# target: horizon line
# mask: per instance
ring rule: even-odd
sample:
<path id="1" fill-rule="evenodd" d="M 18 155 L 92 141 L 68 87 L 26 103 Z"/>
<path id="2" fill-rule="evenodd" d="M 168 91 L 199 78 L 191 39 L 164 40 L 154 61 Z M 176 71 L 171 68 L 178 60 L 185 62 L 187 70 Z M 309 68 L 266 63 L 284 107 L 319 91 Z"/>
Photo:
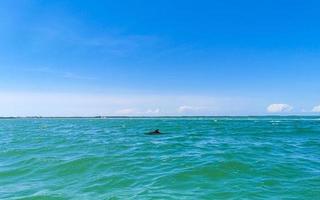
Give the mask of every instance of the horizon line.
<path id="1" fill-rule="evenodd" d="M 33 119 L 48 118 L 93 118 L 97 119 L 110 118 L 188 118 L 207 117 L 207 118 L 214 117 L 315 117 L 319 116 L 320 118 L 320 114 L 299 115 L 299 114 L 280 115 L 282 114 L 275 115 L 266 114 L 264 115 L 171 115 L 165 116 L 167 115 L 159 116 L 146 115 L 144 116 L 128 116 L 130 115 L 116 116 L 111 115 L 109 116 L 102 115 L 92 116 L 0 116 L 0 119 L 8 119 L 27 118 Z"/>

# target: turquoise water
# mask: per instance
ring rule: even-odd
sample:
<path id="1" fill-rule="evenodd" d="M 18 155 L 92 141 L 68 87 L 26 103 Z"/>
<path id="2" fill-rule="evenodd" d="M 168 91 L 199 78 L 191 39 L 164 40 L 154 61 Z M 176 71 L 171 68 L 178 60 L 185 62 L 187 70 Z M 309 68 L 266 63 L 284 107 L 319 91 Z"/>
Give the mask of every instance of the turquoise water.
<path id="1" fill-rule="evenodd" d="M 140 118 L 104 119 L 0 119 L 0 199 L 157 199 L 295 199 L 320 199 L 320 119 L 316 117 L 225 117 L 205 118 L 194 118 Z M 145 135 L 144 133 L 157 128 L 165 134 L 159 135 Z"/>

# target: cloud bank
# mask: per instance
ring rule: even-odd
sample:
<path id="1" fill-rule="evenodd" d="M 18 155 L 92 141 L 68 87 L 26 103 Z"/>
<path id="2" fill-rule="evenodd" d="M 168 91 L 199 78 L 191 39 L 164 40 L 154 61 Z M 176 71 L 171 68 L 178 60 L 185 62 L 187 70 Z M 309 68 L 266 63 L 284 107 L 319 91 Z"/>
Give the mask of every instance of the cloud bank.
<path id="1" fill-rule="evenodd" d="M 235 97 L 201 96 L 202 95 L 183 95 L 161 94 L 150 94 L 136 93 L 132 94 L 122 93 L 114 93 L 110 94 L 104 93 L 78 93 L 40 92 L 0 92 L 0 116 L 63 116 L 67 117 L 76 116 L 187 116 L 200 115 L 204 116 L 221 115 L 251 115 L 263 113 L 263 103 L 262 106 L 250 99 Z"/>
<path id="2" fill-rule="evenodd" d="M 166 116 L 189 115 L 235 115 L 243 113 L 247 111 L 247 100 L 238 98 L 216 97 L 209 96 L 175 95 L 122 94 L 114 94 L 110 95 L 106 94 L 59 93 L 23 92 L 0 92 L 0 116 L 67 116 L 65 117 L 74 116 Z"/>

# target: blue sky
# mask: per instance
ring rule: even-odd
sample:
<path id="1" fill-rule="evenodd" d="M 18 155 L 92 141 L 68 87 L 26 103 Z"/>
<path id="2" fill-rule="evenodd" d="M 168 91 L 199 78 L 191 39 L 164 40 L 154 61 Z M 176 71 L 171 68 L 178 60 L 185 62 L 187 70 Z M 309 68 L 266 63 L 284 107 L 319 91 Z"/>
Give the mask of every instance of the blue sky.
<path id="1" fill-rule="evenodd" d="M 99 115 L 248 115 L 281 114 L 313 114 L 320 111 L 320 61 L 320 17 L 318 1 L 280 0 L 257 1 L 251 0 L 199 1 L 175 0 L 150 1 L 144 0 L 127 1 L 35 0 L 5 0 L 0 2 L 0 116 L 44 115 L 48 116 Z"/>

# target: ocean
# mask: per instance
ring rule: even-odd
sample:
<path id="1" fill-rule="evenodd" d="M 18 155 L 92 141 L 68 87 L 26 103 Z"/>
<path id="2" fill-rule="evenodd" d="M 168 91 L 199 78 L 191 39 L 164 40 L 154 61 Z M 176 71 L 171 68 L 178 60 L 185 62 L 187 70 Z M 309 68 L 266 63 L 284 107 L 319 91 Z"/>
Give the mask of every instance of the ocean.
<path id="1" fill-rule="evenodd" d="M 169 117 L 147 118 L 34 118 L 0 119 L 0 199 L 53 199 L 107 199 L 114 200 L 123 199 L 127 200 L 172 199 L 183 200 L 210 199 L 320 199 L 320 117 L 300 117 Z M 162 134 L 149 136 L 145 133 L 159 128 Z"/>

